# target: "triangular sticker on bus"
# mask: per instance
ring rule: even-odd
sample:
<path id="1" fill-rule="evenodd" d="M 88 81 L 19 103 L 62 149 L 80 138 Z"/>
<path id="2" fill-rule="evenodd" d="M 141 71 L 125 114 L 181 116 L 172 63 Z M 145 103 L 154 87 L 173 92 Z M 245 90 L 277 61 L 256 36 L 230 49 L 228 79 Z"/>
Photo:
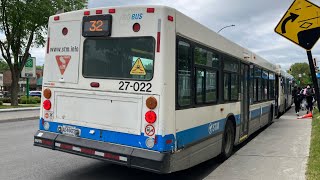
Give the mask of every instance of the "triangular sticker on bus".
<path id="1" fill-rule="evenodd" d="M 130 72 L 131 75 L 146 75 L 146 72 L 144 67 L 140 58 L 138 58 L 134 64 Z"/>
<path id="2" fill-rule="evenodd" d="M 56 58 L 57 63 L 60 71 L 61 75 L 63 75 L 70 61 L 71 57 L 70 55 L 57 55 Z"/>

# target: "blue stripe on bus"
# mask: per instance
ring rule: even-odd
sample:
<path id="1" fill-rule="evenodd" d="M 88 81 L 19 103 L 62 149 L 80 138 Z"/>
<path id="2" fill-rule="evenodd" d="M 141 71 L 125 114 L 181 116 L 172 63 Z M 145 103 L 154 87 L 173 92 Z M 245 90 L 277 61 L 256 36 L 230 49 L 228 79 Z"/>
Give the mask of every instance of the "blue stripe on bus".
<path id="1" fill-rule="evenodd" d="M 251 120 L 256 118 L 260 116 L 261 114 L 261 109 L 259 109 L 261 108 L 250 111 L 251 115 Z"/>
<path id="2" fill-rule="evenodd" d="M 262 107 L 262 113 L 264 114 L 270 112 L 270 110 L 271 106 L 264 106 L 266 107 Z"/>
<path id="3" fill-rule="evenodd" d="M 271 106 L 269 104 L 268 106 L 262 107 L 262 114 L 261 113 L 261 108 L 255 109 L 251 111 L 250 110 L 251 116 L 251 120 L 255 119 L 255 118 L 259 117 L 263 114 L 268 113 L 270 110 Z"/>
<path id="4" fill-rule="evenodd" d="M 198 141 L 206 138 L 210 136 L 213 136 L 224 131 L 225 124 L 226 122 L 226 118 L 222 118 L 224 119 L 217 120 L 213 122 L 208 123 L 203 125 L 192 128 L 179 132 L 176 134 L 177 138 L 177 145 L 178 149 L 179 149 L 186 146 L 187 145 Z M 236 115 L 235 116 L 236 126 L 240 125 L 241 121 L 240 116 L 240 114 Z M 210 130 L 214 124 L 217 124 L 215 123 L 219 123 L 219 124 L 218 128 L 214 129 L 214 131 Z"/>
<path id="5" fill-rule="evenodd" d="M 75 127 L 81 130 L 81 134 L 80 137 L 83 138 L 100 141 L 123 145 L 140 148 L 158 151 L 161 152 L 170 151 L 174 149 L 175 145 L 175 138 L 173 134 L 165 135 L 166 136 L 156 135 L 156 141 L 157 141 L 153 148 L 148 148 L 146 145 L 146 140 L 150 137 L 144 136 L 144 132 L 139 135 L 117 132 L 113 131 L 103 130 L 98 129 L 79 126 L 54 122 L 49 122 L 50 126 L 48 131 L 56 133 L 58 133 L 58 126 L 67 125 L 74 127 Z M 40 119 L 40 125 L 39 129 L 42 130 L 46 131 L 43 126 L 41 122 L 42 122 L 42 119 Z M 93 134 L 89 134 L 90 130 L 94 130 L 96 132 Z M 167 139 L 170 143 L 166 144 Z M 100 134 L 101 132 L 101 136 L 100 138 Z"/>
<path id="6" fill-rule="evenodd" d="M 179 149 L 186 146 L 187 145 L 202 139 L 206 138 L 211 135 L 211 136 L 216 134 L 219 133 L 223 132 L 225 124 L 226 118 L 224 118 L 211 123 L 206 124 L 189 129 L 179 132 L 176 134 L 177 138 L 177 145 L 178 149 Z M 210 131 L 210 126 L 212 129 L 213 124 L 214 125 L 217 124 L 213 128 L 217 128 Z"/>
<path id="7" fill-rule="evenodd" d="M 153 148 L 148 148 L 145 142 L 150 137 L 144 136 L 144 133 L 137 135 L 119 132 L 98 129 L 61 123 L 53 122 L 49 122 L 50 126 L 48 131 L 52 132 L 57 133 L 58 126 L 67 125 L 75 127 L 80 129 L 81 133 L 80 137 L 83 138 L 112 143 L 117 144 L 146 149 L 162 152 L 170 151 L 174 150 L 175 146 L 175 142 L 177 141 L 177 149 L 181 148 L 191 143 L 194 143 L 210 136 L 223 132 L 226 120 L 225 118 L 192 128 L 184 130 L 180 132 L 176 133 L 176 140 L 173 134 L 163 135 L 156 135 L 156 143 Z M 251 113 L 251 117 L 260 116 L 261 112 L 260 108 L 249 112 Z M 240 125 L 241 121 L 240 114 L 235 115 L 236 125 Z M 40 130 L 45 130 L 42 124 L 42 119 L 40 119 Z M 90 130 L 94 130 L 96 132 L 93 134 L 89 134 Z M 166 145 L 166 143 L 167 140 L 172 142 Z M 219 123 L 219 126 L 214 125 L 215 123 Z M 211 126 L 211 132 L 209 131 Z"/>

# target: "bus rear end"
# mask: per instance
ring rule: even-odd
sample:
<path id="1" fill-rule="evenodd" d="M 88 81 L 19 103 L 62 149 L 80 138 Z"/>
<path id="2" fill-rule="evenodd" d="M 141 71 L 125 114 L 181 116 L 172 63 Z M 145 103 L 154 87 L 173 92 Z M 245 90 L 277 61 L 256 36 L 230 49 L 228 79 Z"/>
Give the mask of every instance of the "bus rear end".
<path id="1" fill-rule="evenodd" d="M 161 35 L 170 32 L 161 29 L 169 27 L 174 33 L 174 23 L 162 17 L 174 17 L 175 12 L 172 8 L 158 7 L 126 7 L 93 9 L 60 14 L 50 17 L 49 23 L 47 48 L 44 72 L 42 105 L 40 117 L 39 130 L 34 137 L 34 145 L 111 162 L 161 173 L 169 171 L 169 155 L 175 146 L 174 135 L 166 132 L 165 127 L 165 116 L 161 109 L 164 81 L 160 50 Z"/>

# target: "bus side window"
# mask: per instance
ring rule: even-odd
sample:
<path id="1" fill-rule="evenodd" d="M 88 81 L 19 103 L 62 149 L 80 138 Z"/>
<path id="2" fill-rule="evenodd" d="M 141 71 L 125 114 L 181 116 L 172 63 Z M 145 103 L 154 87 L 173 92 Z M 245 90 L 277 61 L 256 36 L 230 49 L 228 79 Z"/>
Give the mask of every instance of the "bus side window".
<path id="1" fill-rule="evenodd" d="M 186 106 L 191 105 L 191 57 L 190 44 L 187 43 L 182 41 L 179 41 L 178 46 L 177 53 L 178 51 L 177 60 L 178 67 L 177 72 L 177 90 L 178 88 L 177 94 L 178 98 L 177 96 L 178 105 L 181 106 Z"/>
<path id="2" fill-rule="evenodd" d="M 261 74 L 261 69 L 259 68 L 255 68 L 254 76 L 255 78 L 255 92 L 256 90 L 255 94 L 256 96 L 255 101 L 258 102 L 256 101 L 261 101 L 262 97 L 262 92 L 261 94 L 262 90 L 261 91 L 262 87 L 262 83 Z"/>
<path id="3" fill-rule="evenodd" d="M 250 104 L 254 104 L 253 103 L 255 100 L 255 95 L 254 91 L 255 93 L 254 88 L 255 90 L 254 86 L 255 82 L 253 81 L 255 80 L 254 77 L 254 68 L 252 68 L 254 67 L 250 68 L 250 86 L 249 90 L 250 96 Z"/>

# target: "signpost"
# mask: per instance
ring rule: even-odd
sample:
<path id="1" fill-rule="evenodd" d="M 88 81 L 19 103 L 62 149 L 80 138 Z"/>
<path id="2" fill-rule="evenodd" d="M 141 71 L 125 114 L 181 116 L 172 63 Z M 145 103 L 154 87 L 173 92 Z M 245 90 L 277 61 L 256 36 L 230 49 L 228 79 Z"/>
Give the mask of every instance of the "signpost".
<path id="1" fill-rule="evenodd" d="M 275 32 L 286 38 L 296 44 L 305 49 L 306 49 L 311 73 L 316 95 L 317 104 L 320 111 L 320 97 L 318 84 L 313 60 L 311 50 L 318 40 L 320 36 L 320 7 L 307 0 L 295 0 L 289 8 L 276 27 Z"/>
<path id="2" fill-rule="evenodd" d="M 36 58 L 34 57 L 29 57 L 26 61 L 24 68 L 23 68 L 21 73 L 21 77 L 25 77 L 26 79 L 26 90 L 27 102 L 29 102 L 29 79 L 33 77 L 36 77 Z"/>

